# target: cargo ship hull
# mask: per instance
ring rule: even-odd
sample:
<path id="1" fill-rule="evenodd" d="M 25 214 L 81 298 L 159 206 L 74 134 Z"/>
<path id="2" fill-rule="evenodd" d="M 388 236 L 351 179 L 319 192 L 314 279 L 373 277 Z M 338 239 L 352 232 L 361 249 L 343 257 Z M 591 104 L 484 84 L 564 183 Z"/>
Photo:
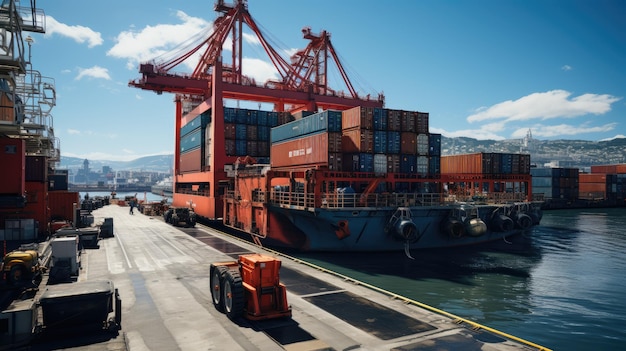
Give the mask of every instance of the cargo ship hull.
<path id="1" fill-rule="evenodd" d="M 292 227 L 280 228 L 286 233 L 271 232 L 265 240 L 270 246 L 296 249 L 305 251 L 352 252 L 401 251 L 407 249 L 427 249 L 444 248 L 474 245 L 503 239 L 524 232 L 523 228 L 515 228 L 505 231 L 497 231 L 489 229 L 477 237 L 468 234 L 454 235 L 444 229 L 451 210 L 451 206 L 435 206 L 428 207 L 410 208 L 411 218 L 417 230 L 414 238 L 408 240 L 400 235 L 394 230 L 387 229 L 391 218 L 398 209 L 392 208 L 317 209 L 306 211 L 274 207 L 270 208 L 270 216 L 283 217 Z M 485 223 L 489 222 L 488 216 L 498 207 L 485 205 L 477 208 Z M 294 240 L 283 240 L 287 237 L 299 236 L 300 247 L 294 247 Z"/>

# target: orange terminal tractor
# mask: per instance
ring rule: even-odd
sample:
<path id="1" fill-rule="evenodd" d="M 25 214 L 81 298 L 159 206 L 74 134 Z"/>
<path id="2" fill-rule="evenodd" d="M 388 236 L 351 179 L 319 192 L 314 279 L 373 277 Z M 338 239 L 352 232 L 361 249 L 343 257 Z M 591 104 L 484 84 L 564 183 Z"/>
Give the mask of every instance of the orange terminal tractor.
<path id="1" fill-rule="evenodd" d="M 287 302 L 285 285 L 280 283 L 279 274 L 281 263 L 279 259 L 263 254 L 240 255 L 238 261 L 218 262 L 211 263 L 210 274 L 210 280 L 212 300 L 216 309 L 223 312 L 233 321 L 241 316 L 251 320 L 259 320 L 284 317 L 291 317 L 291 309 Z"/>

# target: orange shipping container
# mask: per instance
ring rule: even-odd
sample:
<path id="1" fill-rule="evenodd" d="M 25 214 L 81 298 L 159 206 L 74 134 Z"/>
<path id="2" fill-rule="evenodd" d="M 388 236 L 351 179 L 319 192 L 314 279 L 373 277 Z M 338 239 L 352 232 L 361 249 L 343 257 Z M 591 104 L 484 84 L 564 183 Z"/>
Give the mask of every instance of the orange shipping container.
<path id="1" fill-rule="evenodd" d="M 373 129 L 373 108 L 361 107 L 355 107 L 350 109 L 342 111 L 342 129 L 349 129 L 353 128 L 364 129 Z"/>
<path id="2" fill-rule="evenodd" d="M 595 183 L 604 185 L 606 188 L 607 180 L 606 174 L 597 173 L 593 173 L 589 174 L 582 173 L 580 174 L 579 175 L 579 184 L 588 183 Z"/>
<path id="3" fill-rule="evenodd" d="M 343 152 L 350 153 L 372 153 L 374 146 L 374 135 L 372 130 L 360 129 L 351 129 L 349 130 L 343 130 L 342 144 L 342 148 Z"/>
<path id="4" fill-rule="evenodd" d="M 271 167 L 284 167 L 308 165 L 321 165 L 328 166 L 329 162 L 328 139 L 328 133 L 323 132 L 300 138 L 288 140 L 280 143 L 275 143 L 271 145 L 270 156 L 271 154 Z"/>
<path id="5" fill-rule="evenodd" d="M 475 153 L 473 154 L 469 154 L 446 156 L 441 156 L 441 174 L 479 174 L 483 173 L 483 153 Z"/>

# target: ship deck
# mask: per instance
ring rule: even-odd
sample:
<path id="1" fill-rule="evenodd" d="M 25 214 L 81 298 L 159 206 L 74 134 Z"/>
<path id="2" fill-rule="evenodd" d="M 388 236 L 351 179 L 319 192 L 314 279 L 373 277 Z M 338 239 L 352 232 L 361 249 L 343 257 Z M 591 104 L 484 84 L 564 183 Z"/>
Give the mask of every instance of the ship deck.
<path id="1" fill-rule="evenodd" d="M 177 228 L 163 222 L 161 218 L 140 214 L 130 215 L 127 207 L 109 205 L 92 212 L 97 222 L 108 217 L 113 218 L 115 237 L 100 240 L 99 248 L 82 251 L 82 265 L 78 281 L 106 279 L 113 281 L 120 294 L 122 302 L 122 316 L 121 329 L 115 333 L 59 335 L 42 335 L 31 342 L 29 350 L 67 349 L 71 350 L 352 350 L 535 350 L 541 347 L 479 325 L 382 290 L 256 246 L 211 228 L 199 226 L 192 228 Z M 287 287 L 287 297 L 292 309 L 292 317 L 265 321 L 231 320 L 214 308 L 209 287 L 209 267 L 212 262 L 235 260 L 240 254 L 259 252 L 281 256 L 281 280 Z"/>

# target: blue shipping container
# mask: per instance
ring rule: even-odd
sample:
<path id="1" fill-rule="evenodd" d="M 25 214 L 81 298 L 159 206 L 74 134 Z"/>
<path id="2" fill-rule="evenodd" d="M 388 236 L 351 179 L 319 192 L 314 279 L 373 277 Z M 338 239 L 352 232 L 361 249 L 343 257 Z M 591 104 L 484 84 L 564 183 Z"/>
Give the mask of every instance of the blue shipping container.
<path id="1" fill-rule="evenodd" d="M 181 137 L 180 142 L 180 152 L 183 153 L 199 148 L 204 142 L 204 137 L 205 133 L 201 129 L 197 129 L 197 130 L 190 133 L 186 135 Z"/>
<path id="2" fill-rule="evenodd" d="M 388 141 L 387 149 L 387 153 L 394 154 L 399 154 L 401 149 L 401 132 L 395 131 L 388 131 L 387 134 L 387 143 Z"/>
<path id="3" fill-rule="evenodd" d="M 400 158 L 400 173 L 414 173 L 416 172 L 417 164 L 417 159 L 415 155 L 411 155 L 403 154 Z"/>
<path id="4" fill-rule="evenodd" d="M 374 130 L 386 131 L 388 122 L 387 110 L 382 108 L 374 108 L 373 111 L 373 122 Z"/>
<path id="5" fill-rule="evenodd" d="M 305 135 L 316 133 L 322 131 L 332 131 L 337 132 L 341 131 L 341 111 L 322 111 L 324 112 L 317 113 L 272 128 L 270 138 L 272 143 L 301 137 Z"/>
<path id="6" fill-rule="evenodd" d="M 246 140 L 247 138 L 247 125 L 238 123 L 238 124 L 235 125 L 235 136 L 237 140 Z"/>
<path id="7" fill-rule="evenodd" d="M 440 156 L 441 154 L 441 138 L 442 138 L 441 134 L 430 134 L 429 137 L 429 155 L 434 156 Z"/>
<path id="8" fill-rule="evenodd" d="M 374 131 L 374 153 L 386 154 L 388 149 L 387 144 L 388 146 L 387 137 L 387 132 L 385 131 L 378 130 Z"/>

